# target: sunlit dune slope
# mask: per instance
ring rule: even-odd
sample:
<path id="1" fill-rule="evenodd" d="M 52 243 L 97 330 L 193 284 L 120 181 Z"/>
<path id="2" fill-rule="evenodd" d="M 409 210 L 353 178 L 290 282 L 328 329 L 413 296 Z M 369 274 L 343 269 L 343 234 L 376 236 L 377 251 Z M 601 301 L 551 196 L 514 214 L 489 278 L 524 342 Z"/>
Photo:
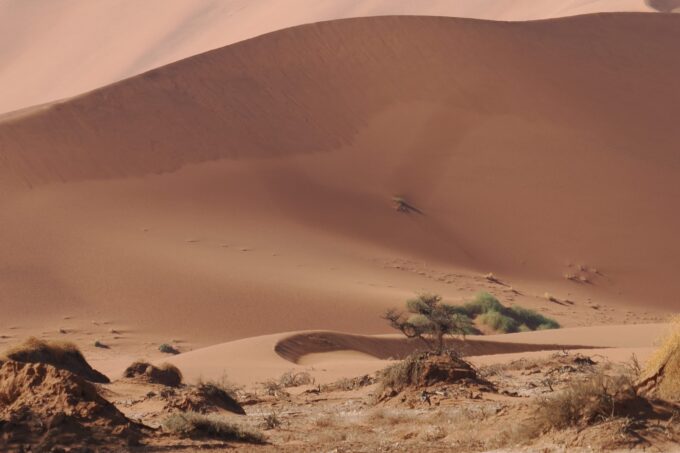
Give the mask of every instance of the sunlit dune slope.
<path id="1" fill-rule="evenodd" d="M 505 23 L 443 18 L 387 17 L 333 21 L 279 31 L 175 63 L 61 103 L 7 116 L 0 123 L 0 272 L 6 322 L 29 315 L 35 320 L 75 313 L 114 317 L 160 332 L 189 331 L 211 339 L 228 339 L 277 331 L 318 328 L 370 333 L 386 329 L 378 314 L 418 290 L 432 290 L 458 302 L 484 286 L 459 276 L 492 272 L 522 292 L 507 297 L 554 315 L 565 324 L 611 322 L 611 314 L 587 302 L 677 309 L 680 214 L 673 207 L 680 196 L 677 114 L 680 104 L 679 15 L 607 14 L 529 23 Z M 402 196 L 420 212 L 399 213 L 392 206 L 392 196 Z M 428 271 L 406 272 L 413 264 L 452 273 L 448 277 Z M 574 301 L 575 305 L 550 303 L 543 292 Z M 581 273 L 588 280 L 578 284 L 564 277 Z"/>

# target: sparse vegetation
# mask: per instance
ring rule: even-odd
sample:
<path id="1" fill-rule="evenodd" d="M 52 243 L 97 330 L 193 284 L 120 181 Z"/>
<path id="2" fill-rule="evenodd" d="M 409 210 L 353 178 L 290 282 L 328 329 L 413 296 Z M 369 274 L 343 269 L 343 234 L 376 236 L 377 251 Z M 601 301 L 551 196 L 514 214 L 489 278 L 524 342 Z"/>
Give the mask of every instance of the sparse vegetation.
<path id="1" fill-rule="evenodd" d="M 180 352 L 178 349 L 171 345 L 166 343 L 164 343 L 159 345 L 159 351 L 163 353 L 172 354 L 179 354 Z"/>
<path id="2" fill-rule="evenodd" d="M 261 385 L 266 395 L 273 396 L 276 398 L 284 398 L 289 396 L 289 393 L 285 389 L 283 385 L 278 381 L 273 379 L 269 379 L 261 383 Z"/>
<path id="3" fill-rule="evenodd" d="M 183 378 L 181 371 L 174 365 L 167 363 L 156 366 L 144 361 L 135 361 L 124 370 L 123 376 L 127 378 L 141 378 L 150 382 L 164 385 L 174 387 L 181 385 Z"/>
<path id="4" fill-rule="evenodd" d="M 635 392 L 631 378 L 623 374 L 608 375 L 600 371 L 585 379 L 572 382 L 563 390 L 550 397 L 541 399 L 537 406 L 537 418 L 543 429 L 556 428 L 560 429 L 572 426 L 583 427 L 615 417 L 624 416 L 623 408 L 638 398 Z"/>
<path id="5" fill-rule="evenodd" d="M 237 399 L 236 388 L 228 384 L 225 378 L 221 381 L 207 381 L 199 380 L 196 386 L 197 393 L 206 401 L 222 408 L 238 414 L 244 415 L 245 412 L 238 402 Z"/>
<path id="6" fill-rule="evenodd" d="M 229 381 L 225 374 L 220 380 L 207 380 L 199 379 L 196 385 L 200 388 L 203 388 L 207 394 L 219 396 L 220 395 L 225 394 L 234 399 L 237 399 L 238 393 L 241 389 L 240 387 Z"/>
<path id="7" fill-rule="evenodd" d="M 98 348 L 106 349 L 110 349 L 110 347 L 102 342 L 98 340 L 97 339 L 94 343 L 94 346 Z"/>
<path id="8" fill-rule="evenodd" d="M 441 354 L 444 349 L 444 342 L 445 336 L 463 336 L 473 331 L 469 317 L 461 313 L 457 307 L 442 303 L 442 298 L 438 295 L 424 293 L 413 299 L 407 300 L 406 305 L 407 312 L 403 313 L 393 309 L 387 311 L 383 316 L 393 328 L 400 331 L 407 337 L 421 340 L 429 349 Z"/>
<path id="9" fill-rule="evenodd" d="M 273 411 L 264 415 L 263 420 L 263 425 L 264 429 L 268 430 L 275 429 L 281 426 L 282 422 L 278 415 L 276 411 Z"/>
<path id="10" fill-rule="evenodd" d="M 264 444 L 266 440 L 263 434 L 229 422 L 220 417 L 189 412 L 174 414 L 167 418 L 163 423 L 163 428 L 167 431 L 182 436 L 194 438 L 197 437 L 206 437 L 224 440 L 258 444 Z"/>
<path id="11" fill-rule="evenodd" d="M 284 388 L 297 387 L 303 385 L 309 385 L 314 383 L 314 379 L 309 372 L 305 371 L 296 372 L 291 370 L 284 373 L 280 376 L 278 381 L 280 385 Z"/>

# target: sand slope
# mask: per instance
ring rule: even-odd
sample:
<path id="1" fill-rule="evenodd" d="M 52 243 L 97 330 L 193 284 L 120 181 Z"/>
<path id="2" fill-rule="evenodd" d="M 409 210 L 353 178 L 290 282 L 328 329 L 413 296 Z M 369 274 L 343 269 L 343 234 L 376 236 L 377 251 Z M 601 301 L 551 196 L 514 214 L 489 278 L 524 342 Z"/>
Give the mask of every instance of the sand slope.
<path id="1" fill-rule="evenodd" d="M 3 296 L 3 328 L 28 319 L 55 327 L 54 320 L 68 314 L 122 320 L 148 331 L 189 334 L 212 342 L 286 330 L 317 328 L 369 333 L 387 329 L 378 313 L 420 290 L 436 291 L 460 303 L 482 288 L 497 293 L 503 302 L 533 306 L 569 325 L 645 321 L 650 309 L 677 310 L 680 214 L 670 208 L 680 195 L 677 115 L 680 98 L 680 15 L 614 14 L 529 23 L 500 23 L 444 18 L 390 17 L 334 21 L 284 30 L 188 59 L 64 102 L 6 117 L 0 124 L 0 242 L 0 286 Z M 395 212 L 391 197 L 404 195 L 422 214 Z M 522 294 L 481 278 L 492 271 Z M 588 277 L 589 283 L 574 283 L 563 278 L 568 272 Z M 542 296 L 545 291 L 572 302 L 552 303 Z"/>
<path id="2" fill-rule="evenodd" d="M 297 332 L 254 337 L 215 345 L 179 355 L 169 361 L 178 366 L 190 381 L 198 378 L 217 379 L 225 375 L 237 383 L 248 385 L 277 377 L 289 370 L 307 370 L 321 383 L 330 382 L 345 377 L 352 377 L 374 372 L 386 366 L 391 358 L 397 358 L 412 351 L 418 344 L 397 335 L 365 336 L 334 332 Z M 659 336 L 666 326 L 658 324 L 632 326 L 600 326 L 482 337 L 468 337 L 463 347 L 464 354 L 478 364 L 501 363 L 523 357 L 538 357 L 550 354 L 556 350 L 575 349 L 582 353 L 606 357 L 614 361 L 626 361 L 634 353 L 642 360 L 646 359 Z M 111 369 L 112 374 L 121 373 L 120 369 Z"/>
<path id="3" fill-rule="evenodd" d="M 417 0 L 161 0 L 99 0 L 95 2 L 88 0 L 3 0 L 0 4 L 0 89 L 0 113 L 75 95 L 183 58 L 272 31 L 300 24 L 347 17 L 398 14 L 456 16 L 503 20 L 527 20 L 606 11 L 654 11 L 642 0 L 572 0 L 557 2 L 538 0 Z M 671 8 L 673 1 L 656 0 L 651 3 L 662 10 Z"/>

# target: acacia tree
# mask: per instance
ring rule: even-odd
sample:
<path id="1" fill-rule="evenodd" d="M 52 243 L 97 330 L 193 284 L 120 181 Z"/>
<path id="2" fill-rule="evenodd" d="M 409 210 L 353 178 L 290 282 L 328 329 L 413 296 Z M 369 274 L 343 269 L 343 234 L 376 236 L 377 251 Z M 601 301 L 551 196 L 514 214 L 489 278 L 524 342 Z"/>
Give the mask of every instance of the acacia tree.
<path id="1" fill-rule="evenodd" d="M 444 340 L 446 335 L 455 336 L 463 336 L 472 330 L 471 320 L 464 314 L 460 313 L 456 307 L 442 303 L 441 296 L 433 294 L 420 294 L 416 298 L 406 301 L 406 313 L 390 308 L 382 317 L 389 322 L 392 327 L 400 331 L 407 337 L 421 340 L 432 350 L 440 355 L 444 349 Z"/>

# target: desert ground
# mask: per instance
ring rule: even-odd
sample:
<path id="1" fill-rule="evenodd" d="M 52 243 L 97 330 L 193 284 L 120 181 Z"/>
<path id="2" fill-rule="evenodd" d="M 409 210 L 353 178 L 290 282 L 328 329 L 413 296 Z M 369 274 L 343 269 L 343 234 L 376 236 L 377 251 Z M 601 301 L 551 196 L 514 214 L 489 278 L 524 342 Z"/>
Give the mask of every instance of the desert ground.
<path id="1" fill-rule="evenodd" d="M 673 317 L 679 309 L 680 215 L 674 207 L 680 196 L 677 114 L 680 104 L 680 15 L 675 1 L 318 1 L 0 1 L 0 166 L 0 451 L 542 451 L 680 451 L 680 329 Z M 447 353 L 425 353 L 434 331 L 409 339 L 384 320 L 387 309 L 405 310 L 406 300 L 438 294 L 449 319 L 468 321 L 446 341 Z"/>

